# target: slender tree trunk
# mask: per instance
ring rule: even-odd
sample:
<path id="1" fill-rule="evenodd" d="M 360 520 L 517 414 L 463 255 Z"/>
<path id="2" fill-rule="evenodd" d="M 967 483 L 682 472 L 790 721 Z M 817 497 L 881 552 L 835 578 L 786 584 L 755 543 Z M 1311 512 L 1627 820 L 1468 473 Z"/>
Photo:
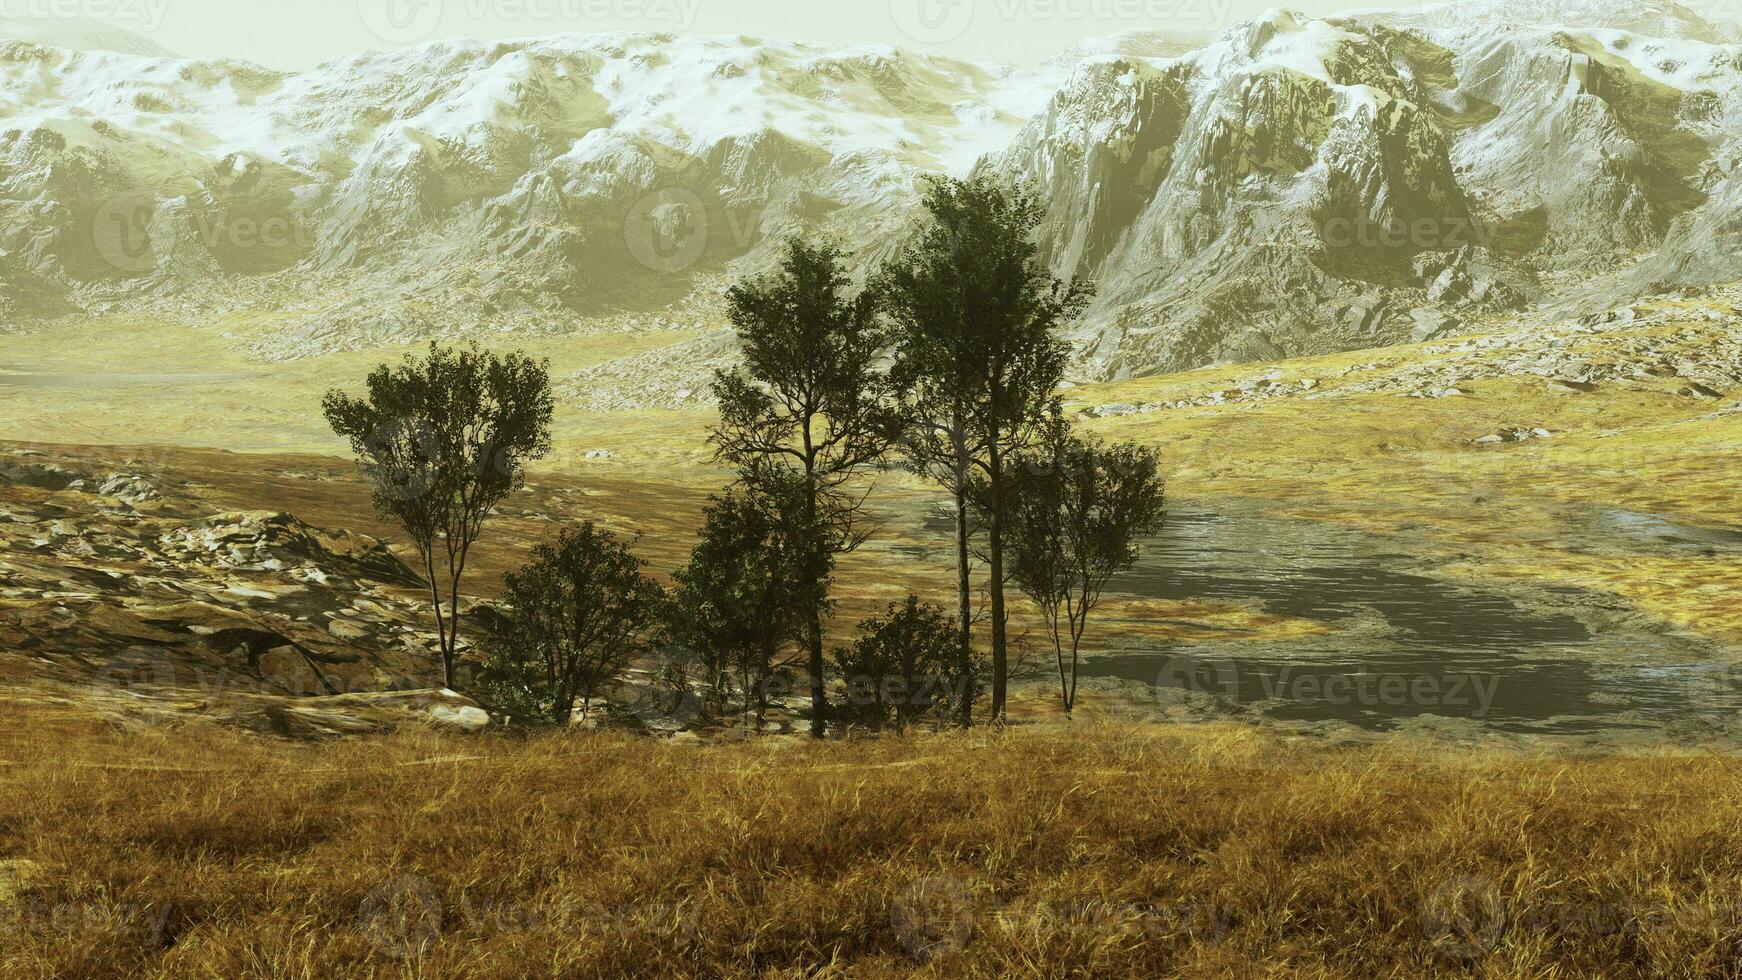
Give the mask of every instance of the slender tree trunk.
<path id="1" fill-rule="evenodd" d="M 1070 679 L 1067 682 L 1065 659 L 1062 646 L 1062 639 L 1059 633 L 1058 615 L 1055 609 L 1049 616 L 1051 630 L 1055 646 L 1055 659 L 1061 687 L 1061 702 L 1068 721 L 1071 716 L 1074 697 L 1075 667 L 1075 658 L 1073 653 Z"/>
<path id="2" fill-rule="evenodd" d="M 1074 709 L 1074 701 L 1077 690 L 1078 672 L 1078 652 L 1074 646 L 1071 655 L 1070 682 L 1070 692 L 1067 707 L 1067 717 Z"/>
<path id="3" fill-rule="evenodd" d="M 1004 593 L 1004 573 L 1002 549 L 1003 513 L 1001 455 L 997 440 L 993 438 L 989 447 L 989 468 L 988 546 L 993 668 L 993 685 L 991 715 L 994 724 L 1001 726 L 1005 722 L 1008 679 L 1008 667 Z"/>
<path id="4" fill-rule="evenodd" d="M 448 620 L 448 651 L 444 662 L 445 685 L 449 690 L 456 689 L 455 665 L 457 658 L 458 627 L 462 616 L 458 608 L 459 598 L 459 588 L 466 567 L 469 543 L 462 545 L 456 559 L 450 558 L 451 575 L 450 594 L 450 610 Z"/>
<path id="5" fill-rule="evenodd" d="M 956 519 L 956 561 L 958 604 L 958 618 L 960 706 L 960 722 L 964 728 L 971 727 L 974 688 L 976 683 L 973 667 L 971 627 L 971 598 L 969 532 L 969 510 L 965 486 L 966 476 L 965 469 L 959 469 L 955 495 Z"/>
<path id="6" fill-rule="evenodd" d="M 1081 609 L 1079 626 L 1079 617 L 1074 613 L 1069 616 L 1069 627 L 1071 631 L 1070 678 L 1069 696 L 1067 706 L 1067 715 L 1073 707 L 1078 685 L 1080 643 L 1089 613 L 1089 607 L 1086 603 Z"/>
<path id="7" fill-rule="evenodd" d="M 811 701 L 812 707 L 811 732 L 812 738 L 821 739 L 826 737 L 829 708 L 825 686 L 821 604 L 817 604 L 812 610 L 807 624 Z M 817 498 L 818 494 L 813 462 L 806 460 L 806 517 L 808 529 L 814 529 L 818 510 Z M 805 438 L 808 452 L 810 437 L 807 425 Z"/>
<path id="8" fill-rule="evenodd" d="M 771 640 L 765 640 L 761 663 L 758 666 L 755 695 L 755 720 L 759 732 L 765 720 L 766 714 L 768 688 L 772 674 L 771 666 L 774 660 L 775 646 Z M 813 735 L 816 735 L 815 715 L 813 706 Z"/>
<path id="9" fill-rule="evenodd" d="M 827 733 L 829 707 L 824 680 L 823 639 L 819 612 L 813 615 L 808 625 L 809 667 L 812 708 L 811 735 L 817 739 L 825 738 Z"/>
<path id="10" fill-rule="evenodd" d="M 451 580 L 449 592 L 448 639 L 444 660 L 444 685 L 451 690 L 456 690 L 456 670 L 458 625 L 460 618 L 458 603 L 459 574 L 457 571 Z"/>
<path id="11" fill-rule="evenodd" d="M 448 623 L 443 614 L 440 589 L 434 566 L 433 554 L 425 551 L 423 558 L 432 599 L 432 603 L 438 628 L 438 647 L 443 669 L 443 686 L 452 690 L 454 682 L 453 660 L 450 650 Z"/>

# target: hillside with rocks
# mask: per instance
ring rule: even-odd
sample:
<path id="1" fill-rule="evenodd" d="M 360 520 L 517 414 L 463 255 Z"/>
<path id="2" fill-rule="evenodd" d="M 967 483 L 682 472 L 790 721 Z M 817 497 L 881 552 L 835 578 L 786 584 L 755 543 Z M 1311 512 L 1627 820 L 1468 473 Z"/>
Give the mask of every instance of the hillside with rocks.
<path id="1" fill-rule="evenodd" d="M 315 528 L 282 511 L 211 512 L 196 493 L 123 456 L 102 463 L 16 449 L 0 453 L 0 645 L 6 652 L 4 669 L 81 703 L 103 706 L 118 716 L 149 718 L 194 713 L 288 734 L 315 735 L 368 729 L 397 717 L 483 724 L 483 713 L 458 696 L 436 693 L 428 682 L 427 625 L 417 600 L 422 580 L 380 541 L 366 535 Z M 318 699 L 312 712 L 297 706 L 309 697 Z"/>
<path id="2" fill-rule="evenodd" d="M 1702 297 L 1627 305 L 1572 320 L 1536 322 L 1405 346 L 1203 370 L 1067 389 L 1065 407 L 1095 434 L 1167 446 L 1171 488 L 1192 507 L 1295 508 L 1334 528 L 1339 507 L 1387 529 L 1383 549 L 1420 576 L 1455 555 L 1471 575 L 1525 602 L 1525 581 L 1566 579 L 1578 610 L 1665 647 L 1666 664 L 1716 656 L 1694 633 L 1733 645 L 1742 632 L 1728 585 L 1738 542 L 1724 467 L 1742 417 L 1742 288 Z M 366 731 L 424 719 L 465 726 L 488 723 L 481 707 L 439 690 L 428 596 L 399 531 L 370 514 L 367 490 L 344 460 L 177 449 L 0 445 L 0 667 L 17 699 L 76 704 L 126 723 L 197 717 L 301 737 Z M 631 535 L 659 574 L 679 566 L 693 538 L 694 517 L 720 472 L 677 462 L 660 441 L 700 446 L 710 414 L 687 394 L 689 409 L 663 421 L 620 416 L 632 436 L 575 460 L 577 474 L 541 471 L 496 513 L 468 581 L 467 640 L 483 627 L 500 577 L 560 523 L 591 517 Z M 947 533 L 925 521 L 936 495 L 884 474 L 873 516 L 880 530 L 844 579 L 864 587 L 834 622 L 841 629 L 888 600 L 896 587 L 945 588 Z M 1099 643 L 1201 642 L 1212 636 L 1297 642 L 1300 623 L 1265 606 L 1196 598 L 1164 603 L 1122 587 Z M 693 700 L 659 685 L 652 661 L 638 665 L 596 714 L 603 722 L 670 732 L 694 725 Z M 805 706 L 800 695 L 779 700 L 768 725 L 789 731 Z M 564 392 L 576 408 L 624 408 L 593 403 L 604 374 Z M 1336 649 L 1373 641 L 1370 622 L 1354 620 Z M 672 367 L 651 357 L 641 367 L 670 381 Z M 703 337 L 696 353 L 710 362 L 726 356 Z M 1490 531 L 1495 507 L 1514 515 L 1499 533 Z M 461 678 L 475 680 L 470 648 L 463 648 Z M 1309 567 L 1290 572 L 1311 579 L 1328 570 Z"/>

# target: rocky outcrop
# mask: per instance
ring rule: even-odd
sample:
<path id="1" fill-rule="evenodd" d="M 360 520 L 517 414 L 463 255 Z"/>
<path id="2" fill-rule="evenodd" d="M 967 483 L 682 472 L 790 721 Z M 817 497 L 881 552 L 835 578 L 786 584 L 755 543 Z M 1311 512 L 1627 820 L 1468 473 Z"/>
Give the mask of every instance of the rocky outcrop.
<path id="1" fill-rule="evenodd" d="M 1673 297 L 1657 297 L 1642 306 L 1624 306 L 1572 320 L 1545 318 L 1510 323 L 1506 329 L 1464 337 L 1433 337 L 1412 352 L 1373 352 L 1374 358 L 1323 377 L 1301 377 L 1282 365 L 1231 380 L 1180 386 L 1165 398 L 1077 408 L 1091 417 L 1112 417 L 1284 399 L 1320 399 L 1382 393 L 1400 397 L 1438 399 L 1466 396 L 1492 381 L 1531 383 L 1561 395 L 1575 396 L 1615 388 L 1671 394 L 1697 402 L 1722 402 L 1742 394 L 1742 288 L 1730 287 L 1693 306 Z M 1532 423 L 1474 437 L 1470 444 L 1486 446 L 1553 438 L 1553 434 Z M 1732 414 L 1736 407 L 1717 409 Z"/>
<path id="2" fill-rule="evenodd" d="M 288 573 L 303 580 L 324 579 L 334 570 L 352 577 L 410 587 L 420 587 L 424 581 L 379 540 L 346 530 L 328 531 L 311 527 L 290 514 L 269 512 L 221 513 L 162 535 L 158 542 L 165 554 L 175 558 L 213 563 L 229 568 Z"/>
<path id="3" fill-rule="evenodd" d="M 210 702 L 304 698 L 430 688 L 434 641 L 419 578 L 382 542 L 358 533 L 314 527 L 289 514 L 273 512 L 212 512 L 199 497 L 164 476 L 115 470 L 116 460 L 73 459 L 35 451 L 0 451 L 0 654 L 31 658 L 33 678 L 80 686 L 98 700 L 203 699 Z"/>

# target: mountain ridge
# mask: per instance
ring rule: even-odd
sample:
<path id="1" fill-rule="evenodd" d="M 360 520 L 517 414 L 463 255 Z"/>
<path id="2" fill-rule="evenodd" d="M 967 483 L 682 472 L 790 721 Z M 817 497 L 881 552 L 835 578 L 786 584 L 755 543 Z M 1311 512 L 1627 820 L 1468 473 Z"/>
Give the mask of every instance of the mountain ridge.
<path id="1" fill-rule="evenodd" d="M 1529 5 L 1492 3 L 1321 18 L 1276 9 L 1200 43 L 1140 31 L 1082 44 L 1036 68 L 978 64 L 877 45 L 842 49 L 753 38 L 643 34 L 565 35 L 518 41 L 445 41 L 336 59 L 304 72 L 278 72 L 241 62 L 145 57 L 0 40 L 0 102 L 14 122 L 0 135 L 0 313 L 23 328 L 59 317 L 119 313 L 201 320 L 270 312 L 273 324 L 236 342 L 269 360 L 461 332 L 569 332 L 676 311 L 698 328 L 717 324 L 718 282 L 764 268 L 786 234 L 835 235 L 869 268 L 899 245 L 925 176 L 989 171 L 1029 181 L 1050 205 L 1041 248 L 1058 273 L 1096 279 L 1100 297 L 1075 333 L 1085 377 L 1112 377 L 1424 339 L 1498 316 L 1609 305 L 1644 294 L 1742 279 L 1742 182 L 1742 47 L 1688 9 L 1655 1 Z"/>

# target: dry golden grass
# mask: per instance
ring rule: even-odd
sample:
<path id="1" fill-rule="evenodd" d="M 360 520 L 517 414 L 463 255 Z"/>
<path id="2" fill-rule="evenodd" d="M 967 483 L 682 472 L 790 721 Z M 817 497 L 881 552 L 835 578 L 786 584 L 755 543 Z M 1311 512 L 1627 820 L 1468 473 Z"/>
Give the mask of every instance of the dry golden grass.
<path id="1" fill-rule="evenodd" d="M 1445 753 L 1417 743 L 1338 751 L 1235 730 L 1091 728 L 938 734 L 821 744 L 790 738 L 701 747 L 598 734 L 449 736 L 420 731 L 366 740 L 296 745 L 202 727 L 124 733 L 18 707 L 0 743 L 0 894 L 8 936 L 0 955 L 3 976 L 448 977 L 639 975 L 756 976 L 1422 976 L 1742 976 L 1742 759 L 1694 754 L 1568 759 Z"/>
<path id="2" fill-rule="evenodd" d="M 125 732 L 44 708 L 11 704 L 0 753 L 0 976 L 365 976 L 810 975 L 1742 977 L 1742 759 L 1702 752 L 1569 758 L 1442 749 L 1417 741 L 1345 749 L 1234 729 L 1088 726 L 814 744 L 793 738 L 701 747 L 591 734 L 462 737 L 423 732 L 311 746 L 202 727 Z M 1618 506 L 1702 525 L 1734 523 L 1733 465 L 1742 418 L 1646 385 L 1575 395 L 1536 381 L 1494 379 L 1456 400 L 1411 400 L 1384 393 L 1208 407 L 1087 422 L 1098 433 L 1163 445 L 1176 500 L 1261 499 L 1283 514 L 1401 536 L 1444 575 L 1560 582 L 1613 592 L 1662 622 L 1725 641 L 1742 638 L 1741 573 L 1719 557 L 1641 555 L 1574 548 L 1574 520 L 1596 506 Z M 348 465 L 332 440 L 312 408 L 321 391 L 398 352 L 360 352 L 265 368 L 236 356 L 208 357 L 209 332 L 147 332 L 109 349 L 95 333 L 61 338 L 69 355 L 32 361 L 41 370 L 120 370 L 140 361 L 262 375 L 193 389 L 0 389 L 0 416 L 25 440 L 176 442 L 256 451 L 150 450 L 154 471 L 198 483 L 213 507 L 282 507 L 318 524 L 387 534 Z M 472 578 L 481 595 L 559 520 L 590 515 L 647 535 L 637 545 L 663 573 L 683 560 L 704 495 L 724 480 L 701 444 L 707 413 L 647 411 L 608 416 L 563 412 L 556 454 L 491 527 Z M 905 551 L 869 549 L 843 566 L 841 627 L 910 588 L 947 593 L 948 567 L 921 567 Z M 1132 616 L 1297 637 L 1312 625 L 1233 607 L 1128 600 Z M 1259 370 L 1245 366 L 1076 389 L 1085 403 L 1180 397 Z M 659 340 L 578 338 L 536 342 L 566 372 Z M 1345 366 L 1422 354 L 1402 350 L 1305 358 L 1281 366 L 1335 390 Z M 1488 450 L 1469 445 L 1478 434 L 1516 423 L 1547 426 L 1554 439 Z M 891 476 L 876 501 L 909 515 L 937 496 Z M 910 522 L 891 521 L 894 543 L 918 541 Z M 582 458 L 595 447 L 621 454 L 606 463 Z"/>

